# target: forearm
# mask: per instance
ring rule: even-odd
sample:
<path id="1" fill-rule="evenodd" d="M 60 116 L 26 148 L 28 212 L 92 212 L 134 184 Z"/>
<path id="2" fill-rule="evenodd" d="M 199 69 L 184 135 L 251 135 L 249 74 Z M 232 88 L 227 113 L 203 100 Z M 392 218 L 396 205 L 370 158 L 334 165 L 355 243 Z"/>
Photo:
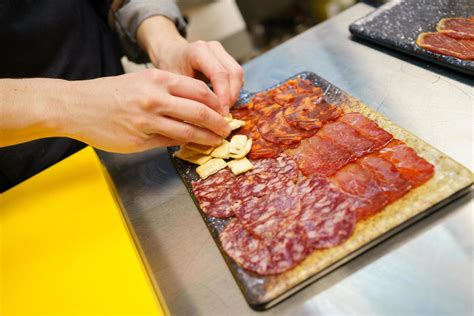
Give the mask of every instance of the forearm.
<path id="1" fill-rule="evenodd" d="M 65 136 L 66 132 L 63 127 L 67 125 L 65 112 L 66 94 L 68 90 L 68 82 L 63 80 L 51 79 L 0 79 L 0 147 L 17 144 L 41 138 L 59 136 Z"/>

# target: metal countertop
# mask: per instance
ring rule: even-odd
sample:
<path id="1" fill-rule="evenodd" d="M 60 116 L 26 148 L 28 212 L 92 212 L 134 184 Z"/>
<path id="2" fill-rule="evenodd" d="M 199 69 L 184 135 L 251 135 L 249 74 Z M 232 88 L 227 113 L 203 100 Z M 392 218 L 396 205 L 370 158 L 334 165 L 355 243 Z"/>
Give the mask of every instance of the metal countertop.
<path id="1" fill-rule="evenodd" d="M 447 314 L 454 315 L 473 315 L 473 232 L 474 222 L 472 194 L 458 200 L 359 257 L 266 312 L 254 312 L 249 308 L 185 188 L 174 169 L 165 149 L 157 149 L 142 154 L 124 155 L 101 153 L 101 157 L 109 170 L 132 225 L 170 310 L 173 315 L 246 315 L 254 313 L 267 315 L 328 315 L 332 314 L 425 315 Z M 473 170 L 473 135 L 474 79 L 447 69 L 384 48 L 352 40 L 347 25 L 375 8 L 361 3 L 279 46 L 245 65 L 245 90 L 259 91 L 302 71 L 313 71 L 377 110 L 395 122 Z"/>

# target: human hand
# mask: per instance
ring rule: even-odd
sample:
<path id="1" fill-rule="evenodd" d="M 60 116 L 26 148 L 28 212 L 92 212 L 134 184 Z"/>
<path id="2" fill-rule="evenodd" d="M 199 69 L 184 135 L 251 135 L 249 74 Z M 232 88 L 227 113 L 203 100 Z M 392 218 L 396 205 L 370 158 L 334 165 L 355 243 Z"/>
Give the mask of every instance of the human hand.
<path id="1" fill-rule="evenodd" d="M 224 115 L 227 115 L 231 106 L 236 102 L 243 84 L 243 68 L 228 54 L 220 43 L 216 41 L 205 42 L 201 41 L 190 43 L 183 38 L 177 31 L 175 25 L 165 17 L 156 16 L 147 19 L 141 24 L 137 32 L 137 37 L 138 41 L 147 52 L 151 60 L 155 66 L 161 69 L 188 76 L 197 77 L 200 72 L 210 80 L 214 91 L 219 99 L 221 107 L 219 112 Z"/>
<path id="2" fill-rule="evenodd" d="M 73 97 L 69 101 L 66 108 L 67 113 L 62 124 L 62 134 L 82 141 L 102 150 L 125 153 L 142 151 L 156 147 L 177 145 L 190 142 L 208 145 L 218 145 L 230 132 L 230 128 L 221 115 L 215 111 L 221 107 L 217 97 L 202 81 L 156 69 L 151 69 L 143 71 L 114 77 L 106 77 L 92 80 L 68 82 Z"/>

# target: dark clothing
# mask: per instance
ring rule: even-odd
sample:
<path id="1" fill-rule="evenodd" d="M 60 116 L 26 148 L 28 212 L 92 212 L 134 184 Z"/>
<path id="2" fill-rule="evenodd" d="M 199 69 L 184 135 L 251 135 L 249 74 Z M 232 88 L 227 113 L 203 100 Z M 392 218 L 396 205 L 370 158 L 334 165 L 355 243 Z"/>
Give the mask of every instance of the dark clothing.
<path id="1" fill-rule="evenodd" d="M 123 70 L 120 62 L 121 50 L 117 36 L 108 26 L 107 21 L 108 1 L 89 0 L 0 0 L 0 42 L 2 46 L 0 50 L 0 78 L 30 78 L 34 77 L 59 78 L 70 80 L 81 80 L 121 74 Z M 0 193 L 57 162 L 85 146 L 80 142 L 66 138 L 48 138 L 8 147 L 0 148 Z"/>

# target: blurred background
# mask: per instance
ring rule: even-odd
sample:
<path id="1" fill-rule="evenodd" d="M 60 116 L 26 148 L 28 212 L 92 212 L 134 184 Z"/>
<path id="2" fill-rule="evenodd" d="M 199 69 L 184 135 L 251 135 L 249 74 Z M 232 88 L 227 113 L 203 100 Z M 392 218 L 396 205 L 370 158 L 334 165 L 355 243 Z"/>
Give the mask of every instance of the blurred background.
<path id="1" fill-rule="evenodd" d="M 216 40 L 222 43 L 228 52 L 240 63 L 244 63 L 249 60 L 296 35 L 359 2 L 358 0 L 217 0 L 177 0 L 177 4 L 188 21 L 188 40 L 192 41 L 201 40 Z M 127 72 L 137 70 L 152 65 L 135 65 L 124 59 L 124 65 Z"/>

